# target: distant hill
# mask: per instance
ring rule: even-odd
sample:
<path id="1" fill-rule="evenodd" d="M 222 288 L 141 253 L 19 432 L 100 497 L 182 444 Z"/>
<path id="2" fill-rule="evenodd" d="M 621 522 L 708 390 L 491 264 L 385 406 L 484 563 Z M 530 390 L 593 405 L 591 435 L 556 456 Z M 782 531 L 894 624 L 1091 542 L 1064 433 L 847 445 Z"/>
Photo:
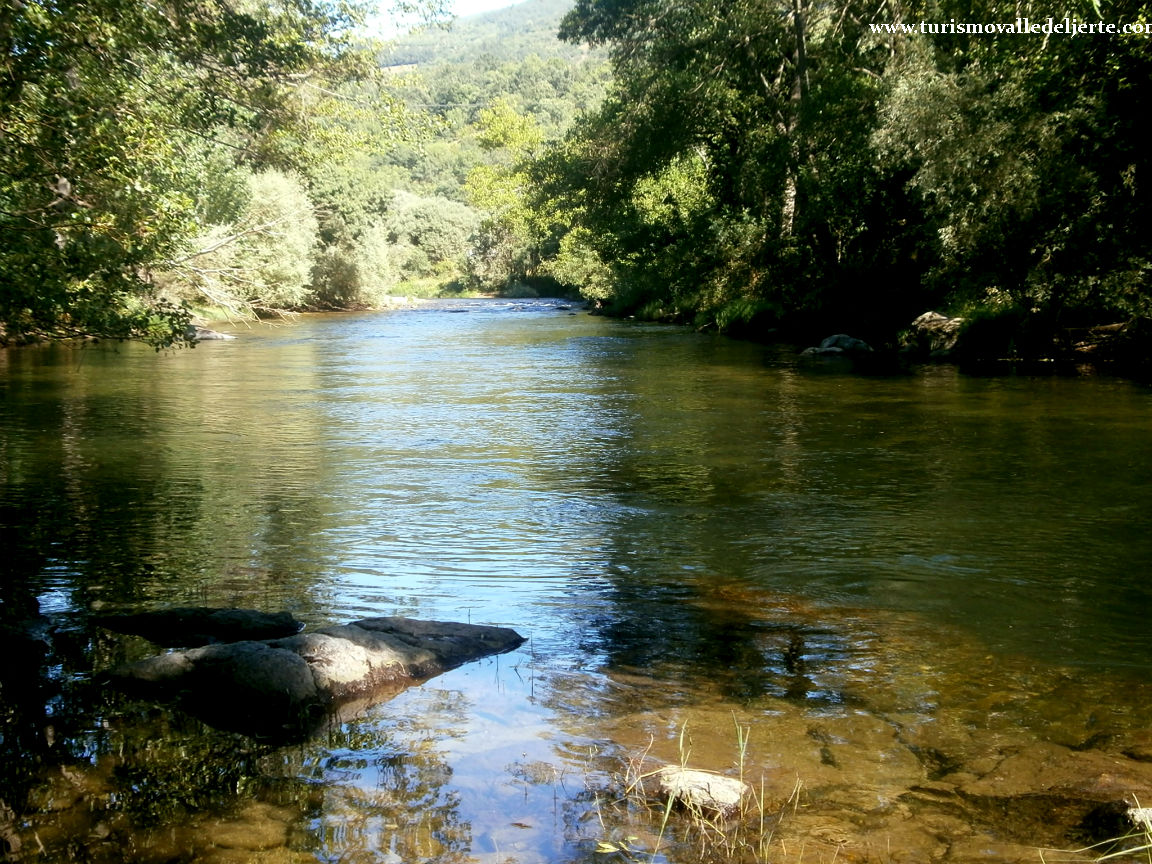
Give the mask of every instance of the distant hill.
<path id="1" fill-rule="evenodd" d="M 561 20 L 576 0 L 526 0 L 504 9 L 458 18 L 447 26 L 422 30 L 398 39 L 379 60 L 390 75 L 390 92 L 415 114 L 427 117 L 426 134 L 417 142 L 398 142 L 382 159 L 380 167 L 395 174 L 394 185 L 421 196 L 467 202 L 466 179 L 478 165 L 500 163 L 507 155 L 487 152 L 480 146 L 475 125 L 484 109 L 499 101 L 535 121 L 545 139 L 559 139 L 580 114 L 601 102 L 611 75 L 606 51 L 563 43 L 556 37 Z"/>
<path id="2" fill-rule="evenodd" d="M 387 67 L 415 67 L 446 64 L 470 64 L 481 59 L 503 63 L 520 60 L 534 54 L 543 59 L 558 57 L 575 60 L 588 56 L 588 48 L 560 42 L 556 36 L 562 17 L 574 6 L 574 0 L 526 0 L 503 9 L 457 18 L 446 26 L 426 29 L 398 38 L 381 59 Z"/>

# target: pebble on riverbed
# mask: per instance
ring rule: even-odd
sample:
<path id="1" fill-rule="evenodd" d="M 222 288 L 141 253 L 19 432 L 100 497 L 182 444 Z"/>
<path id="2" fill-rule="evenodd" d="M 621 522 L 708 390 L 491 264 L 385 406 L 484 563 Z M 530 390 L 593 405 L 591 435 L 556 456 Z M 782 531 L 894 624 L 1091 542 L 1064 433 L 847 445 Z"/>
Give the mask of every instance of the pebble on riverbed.
<path id="1" fill-rule="evenodd" d="M 1130 820 L 1139 828 L 1144 831 L 1152 832 L 1152 808 L 1146 807 L 1133 807 L 1128 810 L 1127 814 Z"/>
<path id="2" fill-rule="evenodd" d="M 723 814 L 730 813 L 738 808 L 744 795 L 749 791 L 750 787 L 742 781 L 706 771 L 688 769 L 678 766 L 667 766 L 657 772 L 661 793 L 683 803 L 691 809 L 709 810 Z"/>

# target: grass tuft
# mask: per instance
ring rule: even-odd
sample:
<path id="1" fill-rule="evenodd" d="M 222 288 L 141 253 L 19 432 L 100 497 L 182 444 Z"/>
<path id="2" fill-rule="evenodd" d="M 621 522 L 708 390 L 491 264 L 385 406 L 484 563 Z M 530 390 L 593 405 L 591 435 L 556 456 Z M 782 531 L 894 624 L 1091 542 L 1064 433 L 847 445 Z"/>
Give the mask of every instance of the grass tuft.
<path id="1" fill-rule="evenodd" d="M 1058 864 L 1064 860 L 1082 862 L 1087 858 L 1096 864 L 1107 862 L 1146 862 L 1152 864 L 1152 809 L 1140 807 L 1138 801 L 1135 806 L 1129 809 L 1128 814 L 1134 823 L 1134 829 L 1127 834 L 1075 850 L 1064 850 L 1042 849 L 1038 850 L 1042 864 Z"/>
<path id="2" fill-rule="evenodd" d="M 626 760 L 614 786 L 621 791 L 615 799 L 597 796 L 597 813 L 602 827 L 609 837 L 598 842 L 595 852 L 629 864 L 666 862 L 676 853 L 702 864 L 763 864 L 770 860 L 775 833 L 782 819 L 799 807 L 804 784 L 798 779 L 787 801 L 779 805 L 769 801 L 763 776 L 754 784 L 745 777 L 751 728 L 734 721 L 736 740 L 736 763 L 740 780 L 749 789 L 736 809 L 722 812 L 701 805 L 686 795 L 658 794 L 654 781 L 666 767 L 651 759 L 652 740 L 641 754 Z M 685 724 L 680 730 L 678 744 L 680 770 L 689 770 L 691 739 Z"/>

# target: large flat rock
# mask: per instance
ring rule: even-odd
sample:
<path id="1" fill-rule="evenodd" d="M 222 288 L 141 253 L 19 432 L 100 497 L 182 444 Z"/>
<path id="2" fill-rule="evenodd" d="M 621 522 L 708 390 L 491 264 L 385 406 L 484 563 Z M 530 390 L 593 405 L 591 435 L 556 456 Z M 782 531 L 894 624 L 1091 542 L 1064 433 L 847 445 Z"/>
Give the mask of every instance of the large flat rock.
<path id="1" fill-rule="evenodd" d="M 298 737 L 323 724 L 342 704 L 379 701 L 467 662 L 514 649 L 526 640 L 510 629 L 491 626 L 417 620 L 398 617 L 369 618 L 283 638 L 219 643 L 159 655 L 114 670 L 113 681 L 142 695 L 178 699 L 183 707 L 215 725 L 258 736 Z"/>

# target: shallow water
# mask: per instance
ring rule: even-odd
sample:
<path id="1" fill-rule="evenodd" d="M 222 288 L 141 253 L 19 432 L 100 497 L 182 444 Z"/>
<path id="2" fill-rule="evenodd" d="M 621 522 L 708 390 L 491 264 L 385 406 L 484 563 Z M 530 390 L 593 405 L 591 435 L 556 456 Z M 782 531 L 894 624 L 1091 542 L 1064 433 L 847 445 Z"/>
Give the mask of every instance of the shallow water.
<path id="1" fill-rule="evenodd" d="M 864 370 L 680 329 L 601 319 L 554 301 L 468 300 L 382 314 L 310 317 L 169 354 L 133 345 L 55 346 L 0 352 L 0 512 L 4 621 L 38 610 L 44 657 L 6 661 L 0 689 L 0 833 L 13 860 L 534 862 L 654 859 L 692 862 L 722 851 L 719 836 L 701 838 L 676 816 L 660 837 L 661 816 L 620 797 L 622 775 L 665 761 L 741 773 L 762 789 L 771 835 L 746 841 L 735 861 L 1039 861 L 1034 847 L 1084 843 L 1067 787 L 1069 776 L 1103 773 L 1143 790 L 1152 753 L 1152 586 L 1152 392 L 1145 386 L 1097 375 L 971 374 L 946 366 Z M 239 606 L 290 611 L 311 625 L 393 614 L 511 626 L 530 640 L 516 652 L 463 667 L 372 707 L 313 742 L 285 749 L 214 730 L 165 706 L 129 701 L 99 684 L 101 671 L 156 649 L 94 627 L 91 612 L 175 605 Z M 601 841 L 637 852 L 596 853 Z"/>

